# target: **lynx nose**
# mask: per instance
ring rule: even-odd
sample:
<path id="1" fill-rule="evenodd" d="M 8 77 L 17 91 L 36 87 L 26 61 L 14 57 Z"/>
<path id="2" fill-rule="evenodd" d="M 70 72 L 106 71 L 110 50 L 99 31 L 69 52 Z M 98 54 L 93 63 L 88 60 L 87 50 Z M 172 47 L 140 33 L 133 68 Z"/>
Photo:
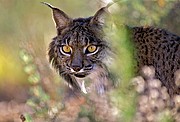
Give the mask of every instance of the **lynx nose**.
<path id="1" fill-rule="evenodd" d="M 83 67 L 83 60 L 82 51 L 80 49 L 76 49 L 74 52 L 74 55 L 72 56 L 71 67 L 75 72 L 76 72 L 80 71 Z"/>
<path id="2" fill-rule="evenodd" d="M 80 66 L 76 65 L 72 65 L 72 69 L 77 72 L 81 70 L 83 68 Z"/>

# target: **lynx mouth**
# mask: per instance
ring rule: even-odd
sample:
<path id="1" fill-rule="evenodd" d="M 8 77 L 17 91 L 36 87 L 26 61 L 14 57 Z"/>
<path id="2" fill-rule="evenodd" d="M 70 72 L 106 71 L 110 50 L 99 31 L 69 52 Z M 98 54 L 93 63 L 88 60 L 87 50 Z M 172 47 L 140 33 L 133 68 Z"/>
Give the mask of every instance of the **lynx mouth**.
<path id="1" fill-rule="evenodd" d="M 83 78 L 87 76 L 89 74 L 87 73 L 78 73 L 73 75 L 79 78 Z"/>
<path id="2" fill-rule="evenodd" d="M 79 78 L 83 78 L 87 75 L 81 74 L 73 74 L 77 77 Z"/>

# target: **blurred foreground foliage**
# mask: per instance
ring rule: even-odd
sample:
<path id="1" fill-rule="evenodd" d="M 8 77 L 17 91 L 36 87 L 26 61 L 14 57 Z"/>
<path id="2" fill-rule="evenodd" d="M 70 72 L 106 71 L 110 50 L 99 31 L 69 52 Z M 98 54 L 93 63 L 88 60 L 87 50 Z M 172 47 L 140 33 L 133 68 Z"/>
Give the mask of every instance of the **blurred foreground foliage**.
<path id="1" fill-rule="evenodd" d="M 135 121 L 134 118 L 137 113 L 136 111 L 137 107 L 137 93 L 131 85 L 132 85 L 131 79 L 136 71 L 135 68 L 136 63 L 134 59 L 133 60 L 133 55 L 134 51 L 132 46 L 131 41 L 129 38 L 127 30 L 124 29 L 124 25 L 122 24 L 125 24 L 131 27 L 132 26 L 148 26 L 146 25 L 152 26 L 163 27 L 160 23 L 162 17 L 165 17 L 172 6 L 174 1 L 165 1 L 161 0 L 153 1 L 148 1 L 138 0 L 131 2 L 133 1 L 119 1 L 119 3 L 115 4 L 114 7 L 110 8 L 113 14 L 113 17 L 112 17 L 115 22 L 116 29 L 113 32 L 110 30 L 109 34 L 112 34 L 111 39 L 117 54 L 118 54 L 112 69 L 112 71 L 116 72 L 116 73 L 120 79 L 120 81 L 118 89 L 113 92 L 112 95 L 112 100 L 118 108 L 120 111 L 121 121 L 132 122 L 130 121 Z M 168 120 L 164 119 L 167 121 L 171 121 L 171 119 Z M 158 120 L 161 121 L 163 120 Z"/>
<path id="2" fill-rule="evenodd" d="M 35 115 L 25 114 L 27 121 L 29 122 L 33 121 L 33 118 L 43 118 L 47 120 L 52 121 L 63 108 L 61 102 L 63 94 L 63 89 L 61 83 L 62 80 L 49 68 L 49 64 L 47 61 L 46 53 L 48 45 L 52 37 L 56 35 L 54 24 L 51 18 L 51 13 L 50 9 L 40 3 L 42 0 L 0 0 L 0 12 L 1 10 L 0 20 L 0 85 L 6 81 L 10 82 L 14 81 L 18 84 L 22 83 L 28 83 L 30 87 L 29 93 L 31 96 L 27 102 L 33 108 Z M 115 25 L 115 31 L 106 32 L 111 36 L 112 47 L 113 46 L 116 52 L 117 56 L 115 61 L 111 67 L 112 72 L 118 76 L 119 87 L 111 93 L 111 100 L 120 112 L 121 121 L 129 122 L 133 120 L 136 112 L 137 94 L 131 86 L 130 80 L 134 75 L 134 66 L 136 62 L 133 59 L 132 46 L 125 30 L 123 28 L 123 23 L 132 26 L 138 26 L 151 25 L 161 27 L 168 27 L 160 23 L 162 18 L 166 18 L 169 12 L 177 1 L 175 0 L 137 0 L 133 1 L 129 0 L 117 0 L 119 1 L 110 8 Z M 60 8 L 72 17 L 86 17 L 95 13 L 101 6 L 105 5 L 102 0 L 95 0 L 91 1 L 87 0 L 78 1 L 74 0 L 48 0 L 44 1 Z M 79 116 L 87 116 L 91 117 L 91 120 L 95 121 L 92 115 L 94 113 L 90 110 L 83 109 Z M 172 121 L 168 119 L 162 121 Z"/>

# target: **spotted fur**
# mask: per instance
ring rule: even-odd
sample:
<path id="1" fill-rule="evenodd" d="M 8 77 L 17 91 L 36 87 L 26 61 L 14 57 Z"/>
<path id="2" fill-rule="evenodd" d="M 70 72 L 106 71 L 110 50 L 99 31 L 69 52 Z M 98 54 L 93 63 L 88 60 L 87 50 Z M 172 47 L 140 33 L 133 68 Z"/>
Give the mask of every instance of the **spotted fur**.
<path id="1" fill-rule="evenodd" d="M 170 94 L 180 94 L 180 88 L 178 88 L 175 84 L 175 78 L 174 74 L 179 68 L 180 70 L 180 37 L 169 32 L 163 29 L 156 28 L 150 27 L 133 27 L 131 31 L 132 31 L 132 35 L 133 41 L 134 42 L 137 55 L 136 56 L 138 62 L 138 66 L 140 70 L 144 65 L 153 66 L 155 69 L 155 75 L 160 81 L 161 79 L 162 84 L 167 87 Z"/>

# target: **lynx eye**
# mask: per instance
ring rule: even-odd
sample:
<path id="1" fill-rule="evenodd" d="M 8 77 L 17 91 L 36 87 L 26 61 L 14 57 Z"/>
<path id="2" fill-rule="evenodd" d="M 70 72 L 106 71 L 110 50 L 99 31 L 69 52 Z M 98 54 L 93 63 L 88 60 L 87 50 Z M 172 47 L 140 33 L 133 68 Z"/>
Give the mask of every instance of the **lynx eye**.
<path id="1" fill-rule="evenodd" d="M 70 55 L 72 50 L 70 46 L 66 45 L 65 45 L 61 47 L 60 50 L 62 54 L 70 56 L 68 55 Z"/>
<path id="2" fill-rule="evenodd" d="M 98 47 L 94 45 L 91 45 L 87 47 L 85 52 L 87 55 L 91 55 L 95 54 L 98 50 Z"/>
<path id="3" fill-rule="evenodd" d="M 91 53 L 95 51 L 96 50 L 96 46 L 92 45 L 90 46 L 88 46 L 87 50 Z"/>

